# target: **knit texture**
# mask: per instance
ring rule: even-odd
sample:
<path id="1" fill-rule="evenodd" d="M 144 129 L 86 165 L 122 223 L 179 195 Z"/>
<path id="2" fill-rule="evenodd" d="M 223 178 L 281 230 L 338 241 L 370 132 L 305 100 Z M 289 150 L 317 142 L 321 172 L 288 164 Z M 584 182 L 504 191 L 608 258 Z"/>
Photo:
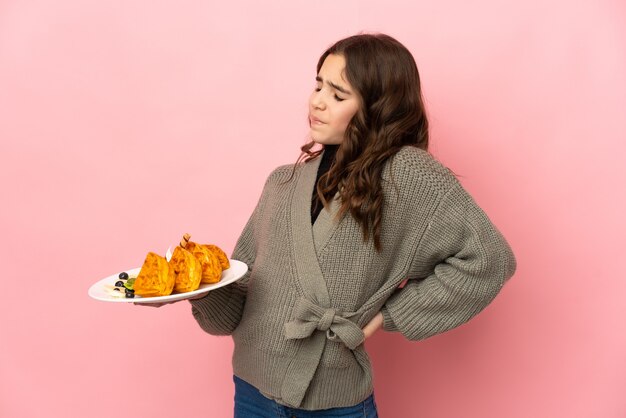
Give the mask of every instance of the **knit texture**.
<path id="1" fill-rule="evenodd" d="M 293 165 L 277 167 L 267 179 L 260 199 L 237 242 L 232 257 L 247 263 L 250 269 L 241 281 L 208 293 L 206 297 L 191 302 L 194 317 L 205 332 L 216 335 L 232 335 L 234 341 L 233 368 L 236 375 L 255 386 L 266 396 L 288 406 L 311 410 L 350 406 L 365 400 L 373 391 L 371 365 L 364 348 L 362 328 L 380 311 L 384 317 L 384 330 L 401 332 L 409 340 L 421 340 L 464 324 L 488 305 L 515 271 L 516 260 L 507 242 L 450 171 L 425 151 L 407 145 L 385 165 L 382 179 L 384 198 L 381 238 L 382 252 L 376 252 L 372 241 L 364 242 L 360 225 L 348 214 L 336 221 L 339 204 L 337 195 L 328 210 L 324 209 L 311 226 L 311 197 L 321 157 L 298 165 L 293 179 L 289 180 Z M 397 287 L 405 279 L 409 280 L 403 288 Z"/>

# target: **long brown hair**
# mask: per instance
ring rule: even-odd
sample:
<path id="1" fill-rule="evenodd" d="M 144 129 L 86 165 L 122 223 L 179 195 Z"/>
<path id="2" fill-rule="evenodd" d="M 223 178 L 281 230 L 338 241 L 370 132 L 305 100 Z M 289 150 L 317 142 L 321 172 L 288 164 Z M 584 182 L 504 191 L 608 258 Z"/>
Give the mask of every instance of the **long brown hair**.
<path id="1" fill-rule="evenodd" d="M 336 160 L 327 173 L 321 177 L 316 186 L 317 194 L 325 208 L 339 190 L 341 204 L 338 214 L 339 219 L 348 211 L 362 227 L 364 241 L 368 241 L 372 235 L 376 250 L 381 251 L 380 235 L 382 226 L 383 194 L 381 183 L 381 175 L 385 162 L 404 146 L 408 145 L 427 150 L 429 137 L 427 119 L 421 91 L 420 79 L 416 63 L 410 52 L 399 42 L 386 34 L 365 34 L 361 33 L 341 40 L 332 45 L 320 57 L 317 66 L 317 74 L 329 54 L 342 55 L 346 61 L 345 76 L 360 100 L 361 105 L 347 127 L 342 141 L 336 153 Z M 301 147 L 302 153 L 298 159 L 308 161 L 318 156 L 323 150 L 310 151 L 317 144 L 312 140 Z"/>

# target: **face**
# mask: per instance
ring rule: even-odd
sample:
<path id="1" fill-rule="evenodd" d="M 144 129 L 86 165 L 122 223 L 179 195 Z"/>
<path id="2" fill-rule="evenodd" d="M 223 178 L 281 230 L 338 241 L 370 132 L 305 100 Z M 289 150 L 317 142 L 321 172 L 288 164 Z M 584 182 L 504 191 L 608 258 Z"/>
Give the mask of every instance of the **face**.
<path id="1" fill-rule="evenodd" d="M 322 144 L 340 144 L 343 140 L 344 133 L 348 124 L 359 108 L 359 100 L 356 93 L 346 79 L 344 74 L 345 66 L 345 60 L 343 56 L 330 54 L 326 58 L 316 78 L 316 87 L 309 98 L 309 117 L 311 138 L 316 142 Z"/>

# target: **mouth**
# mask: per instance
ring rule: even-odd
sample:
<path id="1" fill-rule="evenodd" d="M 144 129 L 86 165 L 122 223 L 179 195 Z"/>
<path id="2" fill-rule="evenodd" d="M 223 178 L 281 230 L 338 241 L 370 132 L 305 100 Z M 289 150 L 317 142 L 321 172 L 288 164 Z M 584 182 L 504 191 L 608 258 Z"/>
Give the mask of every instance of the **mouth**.
<path id="1" fill-rule="evenodd" d="M 326 123 L 319 120 L 319 119 L 313 116 L 311 116 L 309 117 L 311 125 L 319 125 L 324 124 Z"/>

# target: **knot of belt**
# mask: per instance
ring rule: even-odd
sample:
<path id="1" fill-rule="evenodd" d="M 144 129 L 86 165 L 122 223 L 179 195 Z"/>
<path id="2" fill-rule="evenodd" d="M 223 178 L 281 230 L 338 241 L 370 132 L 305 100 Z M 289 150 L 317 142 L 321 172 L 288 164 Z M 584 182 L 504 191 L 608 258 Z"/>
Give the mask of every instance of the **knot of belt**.
<path id="1" fill-rule="evenodd" d="M 295 319 L 285 324 L 285 334 L 287 339 L 299 339 L 306 338 L 312 335 L 315 330 L 326 332 L 327 339 L 334 340 L 339 340 L 345 344 L 349 349 L 353 350 L 361 344 L 364 340 L 364 334 L 360 327 L 348 319 L 358 314 L 356 313 L 339 311 L 333 308 L 323 308 L 302 297 L 294 310 Z"/>

